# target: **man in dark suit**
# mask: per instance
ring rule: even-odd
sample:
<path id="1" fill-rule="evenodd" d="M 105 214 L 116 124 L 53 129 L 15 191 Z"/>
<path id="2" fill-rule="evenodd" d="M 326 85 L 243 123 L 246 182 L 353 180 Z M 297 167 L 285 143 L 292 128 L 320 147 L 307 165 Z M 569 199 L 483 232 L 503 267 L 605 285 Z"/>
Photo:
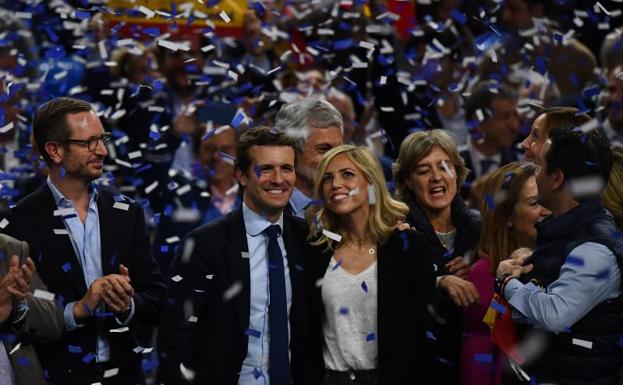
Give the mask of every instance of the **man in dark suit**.
<path id="1" fill-rule="evenodd" d="M 129 199 L 92 182 L 101 175 L 110 137 L 104 133 L 100 120 L 87 102 L 69 98 L 55 98 L 40 107 L 35 114 L 33 125 L 34 140 L 50 171 L 46 183 L 7 212 L 0 214 L 5 232 L 29 244 L 41 279 L 64 307 L 65 331 L 58 342 L 36 345 L 38 355 L 52 382 L 59 385 L 86 383 L 135 384 L 144 382 L 141 366 L 141 353 L 147 345 L 144 341 L 150 337 L 152 324 L 157 320 L 165 288 L 156 263 L 150 253 L 149 239 L 141 206 Z"/>
<path id="2" fill-rule="evenodd" d="M 63 313 L 52 300 L 33 295 L 33 291 L 39 290 L 48 291 L 38 276 L 34 263 L 29 257 L 29 249 L 26 242 L 21 242 L 4 234 L 0 234 L 0 332 L 3 336 L 0 340 L 0 384 L 21 385 L 41 385 L 45 383 L 43 371 L 31 342 L 43 343 L 53 341 L 60 337 L 64 329 Z"/>
<path id="3" fill-rule="evenodd" d="M 160 334 L 159 347 L 166 384 L 210 384 L 229 385 L 265 383 L 268 378 L 271 385 L 305 384 L 309 379 L 307 352 L 308 318 L 306 314 L 307 294 L 302 258 L 306 250 L 306 227 L 303 221 L 284 212 L 295 183 L 295 143 L 281 131 L 258 126 L 241 135 L 237 149 L 236 175 L 243 190 L 243 206 L 220 219 L 195 229 L 182 242 L 171 267 L 171 277 Z"/>

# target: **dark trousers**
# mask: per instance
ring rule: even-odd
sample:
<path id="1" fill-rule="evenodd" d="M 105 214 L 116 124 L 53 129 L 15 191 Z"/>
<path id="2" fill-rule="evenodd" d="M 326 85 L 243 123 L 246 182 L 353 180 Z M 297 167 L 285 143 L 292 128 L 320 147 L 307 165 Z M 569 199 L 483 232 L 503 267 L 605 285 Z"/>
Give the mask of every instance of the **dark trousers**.
<path id="1" fill-rule="evenodd" d="M 357 370 L 352 370 L 341 372 L 325 369 L 325 373 L 322 385 L 378 385 L 377 376 L 377 370 L 365 370 L 361 371 Z"/>

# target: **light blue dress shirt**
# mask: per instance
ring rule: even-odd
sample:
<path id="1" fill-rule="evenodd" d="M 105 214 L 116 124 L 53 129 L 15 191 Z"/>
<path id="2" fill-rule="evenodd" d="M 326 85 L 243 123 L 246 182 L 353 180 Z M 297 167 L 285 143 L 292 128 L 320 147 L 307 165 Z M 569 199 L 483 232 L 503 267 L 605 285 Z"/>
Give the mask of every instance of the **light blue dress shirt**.
<path id="1" fill-rule="evenodd" d="M 250 275 L 250 314 L 249 327 L 247 331 L 248 343 L 247 355 L 242 365 L 238 385 L 269 385 L 268 371 L 269 353 L 269 340 L 270 336 L 268 315 L 269 303 L 269 283 L 267 250 L 268 244 L 268 236 L 262 233 L 267 227 L 273 224 L 264 217 L 256 213 L 244 203 L 242 209 L 248 247 L 248 254 L 240 257 L 249 257 Z M 279 236 L 278 241 L 283 256 L 287 303 L 288 319 L 290 314 L 292 295 L 290 276 L 283 236 Z M 283 214 L 276 223 L 281 229 L 283 235 Z M 288 323 L 288 336 L 290 336 L 290 328 Z"/>
<path id="2" fill-rule="evenodd" d="M 95 184 L 91 182 L 90 189 L 88 211 L 84 225 L 78 216 L 72 201 L 68 199 L 58 190 L 48 176 L 47 184 L 59 209 L 72 209 L 74 213 L 63 213 L 63 221 L 68 232 L 73 247 L 79 262 L 87 289 L 98 278 L 103 276 L 101 257 L 101 242 L 99 216 L 97 204 L 98 191 Z M 97 344 L 97 362 L 107 362 L 110 358 L 110 351 L 108 339 L 102 335 L 98 335 Z M 65 330 L 70 331 L 82 326 L 77 324 L 73 316 L 74 301 L 66 304 L 64 311 Z M 130 313 L 127 319 L 123 322 L 116 320 L 121 326 L 128 325 L 134 314 L 134 303 L 132 299 Z M 68 268 L 77 268 L 72 265 Z M 100 307 L 99 311 L 103 311 Z"/>
<path id="3" fill-rule="evenodd" d="M 291 196 L 289 202 L 293 210 L 293 215 L 294 215 L 300 218 L 305 219 L 305 210 L 313 200 L 303 193 L 303 192 L 296 188 L 294 188 Z"/>
<path id="4" fill-rule="evenodd" d="M 558 332 L 563 331 L 577 322 L 596 306 L 604 301 L 618 297 L 620 293 L 620 272 L 613 252 L 604 245 L 592 242 L 585 242 L 573 249 L 569 255 L 574 257 L 566 260 L 561 269 L 559 278 L 548 286 L 545 290 L 531 283 L 523 284 L 517 279 L 510 280 L 506 286 L 504 293 L 507 300 L 513 307 L 513 318 L 521 322 L 534 324 L 552 332 Z"/>

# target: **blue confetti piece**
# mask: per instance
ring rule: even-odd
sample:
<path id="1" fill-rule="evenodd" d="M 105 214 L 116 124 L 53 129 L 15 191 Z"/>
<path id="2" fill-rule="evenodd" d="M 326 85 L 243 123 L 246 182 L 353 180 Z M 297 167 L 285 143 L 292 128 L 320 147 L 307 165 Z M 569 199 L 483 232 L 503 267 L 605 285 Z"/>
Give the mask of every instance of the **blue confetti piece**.
<path id="1" fill-rule="evenodd" d="M 6 173 L 0 172 L 0 180 L 16 180 L 17 176 L 11 173 Z"/>
<path id="2" fill-rule="evenodd" d="M 153 82 L 152 86 L 154 90 L 158 91 L 162 91 L 164 88 L 162 81 L 161 81 L 157 79 Z"/>
<path id="3" fill-rule="evenodd" d="M 450 12 L 450 17 L 451 15 L 452 19 L 461 24 L 465 24 L 467 20 L 467 16 L 456 9 L 452 9 Z"/>
<path id="4" fill-rule="evenodd" d="M 88 353 L 82 358 L 82 362 L 86 364 L 90 363 L 92 361 L 96 358 L 96 355 L 92 353 Z"/>
<path id="5" fill-rule="evenodd" d="M 585 264 L 584 260 L 580 257 L 579 257 L 571 255 L 567 256 L 565 263 L 578 266 L 584 266 Z"/>
<path id="6" fill-rule="evenodd" d="M 496 311 L 501 314 L 505 314 L 506 310 L 506 307 L 498 302 L 496 301 L 492 301 L 490 305 L 490 307 L 494 309 Z"/>
<path id="7" fill-rule="evenodd" d="M 343 39 L 337 40 L 333 42 L 333 46 L 334 50 L 344 50 L 349 48 L 353 46 L 353 40 L 349 38 L 345 39 Z"/>
<path id="8" fill-rule="evenodd" d="M 432 331 L 426 331 L 426 336 L 427 338 L 435 341 L 437 340 L 435 336 Z"/>
<path id="9" fill-rule="evenodd" d="M 566 333 L 571 333 L 572 331 L 572 329 L 571 328 L 567 326 L 568 327 L 564 327 L 563 330 Z"/>
<path id="10" fill-rule="evenodd" d="M 338 260 L 337 260 L 335 265 L 332 269 L 332 271 L 334 271 L 339 268 L 339 265 L 340 267 L 343 261 L 342 259 Z"/>
<path id="11" fill-rule="evenodd" d="M 375 333 L 370 333 L 368 334 L 367 334 L 366 338 L 366 342 L 372 341 L 375 340 Z"/>
<path id="12" fill-rule="evenodd" d="M 157 27 L 150 27 L 152 28 L 147 28 L 143 29 L 143 33 L 146 35 L 153 36 L 151 37 L 156 37 L 160 35 L 160 29 Z"/>
<path id="13" fill-rule="evenodd" d="M 405 232 L 401 232 L 401 234 L 400 234 L 402 242 L 403 250 L 407 250 L 409 247 L 409 241 L 406 233 Z"/>
<path id="14" fill-rule="evenodd" d="M 82 353 L 82 350 L 80 346 L 70 345 L 68 345 L 68 351 L 71 353 Z"/>
<path id="15" fill-rule="evenodd" d="M 266 12 L 266 9 L 263 4 L 259 1 L 257 1 L 253 3 L 253 8 L 261 19 Z"/>
<path id="16" fill-rule="evenodd" d="M 346 307 L 340 307 L 338 311 L 339 314 L 342 315 L 347 315 L 349 313 L 349 309 Z"/>
<path id="17" fill-rule="evenodd" d="M 49 37 L 52 42 L 56 43 L 59 39 L 58 35 L 49 27 L 46 27 L 45 30 Z"/>
<path id="18" fill-rule="evenodd" d="M 261 336 L 261 332 L 250 328 L 249 328 L 245 330 L 245 335 L 257 338 L 260 338 Z"/>
<path id="19" fill-rule="evenodd" d="M 30 365 L 30 360 L 25 356 L 20 356 L 17 360 L 17 364 L 22 367 L 29 367 Z"/>
<path id="20" fill-rule="evenodd" d="M 537 71 L 538 72 L 544 76 L 547 71 L 547 66 L 545 60 L 542 56 L 538 56 L 535 60 L 535 67 Z"/>
<path id="21" fill-rule="evenodd" d="M 254 165 L 254 172 L 257 178 L 261 177 L 260 176 L 260 170 L 258 166 L 256 165 Z"/>
<path id="22" fill-rule="evenodd" d="M 63 272 L 64 271 L 66 273 L 70 271 L 71 269 L 71 264 L 72 263 L 68 262 L 62 265 Z"/>
<path id="23" fill-rule="evenodd" d="M 261 377 L 263 377 L 263 374 L 261 370 L 257 368 L 254 368 L 253 373 L 254 377 L 256 380 Z"/>
<path id="24" fill-rule="evenodd" d="M 144 360 L 143 361 L 141 365 L 141 367 L 144 373 L 145 373 L 149 372 L 158 367 L 159 363 L 157 359 L 153 358 L 152 359 Z"/>
<path id="25" fill-rule="evenodd" d="M 88 11 L 80 10 L 76 10 L 74 16 L 75 14 L 75 18 L 80 19 L 89 19 L 91 16 L 89 12 Z"/>
<path id="26" fill-rule="evenodd" d="M 602 271 L 597 273 L 595 276 L 596 279 L 601 280 L 606 280 L 610 278 L 610 269 L 606 269 Z"/>
<path id="27" fill-rule="evenodd" d="M 161 253 L 167 253 L 169 249 L 168 245 L 161 245 L 160 250 Z"/>
<path id="28" fill-rule="evenodd" d="M 230 125 L 235 128 L 237 129 L 244 119 L 244 115 L 242 112 L 238 112 L 234 117 L 231 122 Z"/>
<path id="29" fill-rule="evenodd" d="M 495 208 L 495 204 L 494 197 L 490 194 L 485 194 L 485 201 L 487 205 L 488 208 L 493 211 Z"/>
<path id="30" fill-rule="evenodd" d="M 492 363 L 493 359 L 492 355 L 490 354 L 475 354 L 474 357 L 474 361 L 482 363 Z"/>
<path id="31" fill-rule="evenodd" d="M 368 293 L 368 288 L 366 283 L 364 282 L 366 281 L 362 281 L 361 285 L 361 289 L 362 288 L 364 292 Z"/>
<path id="32" fill-rule="evenodd" d="M 303 272 L 304 271 L 304 267 L 298 264 L 295 264 L 294 266 L 295 270 Z"/>

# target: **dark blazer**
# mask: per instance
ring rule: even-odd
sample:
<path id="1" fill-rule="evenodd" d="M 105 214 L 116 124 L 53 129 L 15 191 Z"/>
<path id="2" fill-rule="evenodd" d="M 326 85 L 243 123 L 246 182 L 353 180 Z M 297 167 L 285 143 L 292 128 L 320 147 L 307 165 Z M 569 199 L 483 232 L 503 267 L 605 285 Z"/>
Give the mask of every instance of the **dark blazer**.
<path id="1" fill-rule="evenodd" d="M 43 371 L 32 344 L 36 342 L 43 343 L 53 341 L 60 337 L 64 329 L 64 322 L 62 310 L 52 301 L 36 297 L 32 293 L 35 289 L 48 290 L 41 281 L 37 273 L 35 273 L 30 284 L 30 292 L 26 294 L 26 303 L 29 309 L 21 322 L 12 323 L 10 319 L 0 326 L 0 333 L 8 336 L 15 335 L 16 339 L 4 338 L 4 347 L 12 365 L 17 385 L 41 385 L 45 384 Z M 0 280 L 8 272 L 10 260 L 13 255 L 18 255 L 21 265 L 24 261 L 30 255 L 28 244 L 0 233 Z M 12 354 L 8 355 L 18 344 L 22 345 Z"/>
<path id="2" fill-rule="evenodd" d="M 430 354 L 429 343 L 426 337 L 426 319 L 427 305 L 431 300 L 435 291 L 432 259 L 426 242 L 421 234 L 411 231 L 400 232 L 395 231 L 386 242 L 377 247 L 377 266 L 378 308 L 377 312 L 378 374 L 378 383 L 385 385 L 428 384 L 433 383 L 434 370 L 431 369 L 435 358 Z M 314 339 L 317 343 L 314 358 L 314 380 L 316 384 L 321 384 L 324 365 L 322 356 L 323 338 L 321 326 L 324 314 L 320 286 L 314 285 L 313 305 L 314 333 L 320 333 Z M 325 246 L 315 247 L 315 253 L 310 254 L 308 267 L 311 271 L 314 281 L 323 278 L 333 254 L 332 250 L 326 250 Z"/>
<path id="3" fill-rule="evenodd" d="M 193 384 L 237 385 L 239 378 L 239 373 L 247 352 L 250 309 L 250 275 L 249 258 L 244 258 L 241 253 L 248 252 L 245 226 L 241 207 L 227 215 L 193 230 L 181 243 L 170 270 L 171 277 L 158 340 L 164 384 L 189 384 L 180 374 L 180 363 L 195 372 Z M 306 279 L 303 254 L 306 250 L 306 224 L 300 219 L 284 213 L 283 224 L 284 228 L 283 237 L 290 273 L 292 292 L 292 303 L 290 313 L 290 346 L 292 375 L 295 384 L 309 384 L 309 361 L 306 357 L 308 346 L 308 327 Z M 188 322 L 191 315 L 197 316 L 196 322 Z"/>
<path id="4" fill-rule="evenodd" d="M 460 155 L 463 159 L 465 163 L 465 167 L 470 170 L 463 185 L 460 192 L 462 198 L 466 200 L 469 198 L 472 183 L 482 175 L 476 175 L 474 166 L 469 150 L 464 146 L 459 147 Z M 509 163 L 519 160 L 520 156 L 518 149 L 514 146 L 510 148 L 506 148 L 501 151 L 501 155 L 499 167 L 501 167 Z"/>
<path id="5" fill-rule="evenodd" d="M 158 318 L 165 289 L 158 267 L 150 252 L 149 238 L 141 205 L 99 185 L 98 207 L 100 226 L 102 267 L 104 275 L 118 273 L 118 264 L 124 264 L 129 270 L 134 292 L 135 313 L 127 331 L 110 333 L 111 329 L 122 328 L 109 313 L 101 318 L 98 327 L 102 333 L 108 337 L 110 346 L 110 368 L 119 368 L 119 373 L 114 377 L 115 384 L 132 384 L 144 382 L 141 366 L 141 354 L 133 351 L 137 346 L 148 347 L 153 326 Z M 4 232 L 28 243 L 40 276 L 50 292 L 55 293 L 57 302 L 64 307 L 66 303 L 79 300 L 86 294 L 87 289 L 80 265 L 70 240 L 66 234 L 55 234 L 54 229 L 65 229 L 61 216 L 55 216 L 56 204 L 48 186 L 44 185 L 22 200 L 13 208 L 0 214 L 0 218 L 6 218 L 9 222 Z M 58 342 L 34 345 L 43 367 L 47 370 L 52 382 L 58 385 L 96 382 L 98 372 L 95 361 L 90 354 L 96 352 L 97 334 L 95 318 L 91 316 L 80 328 L 64 333 Z M 127 210 L 112 208 L 116 201 L 129 205 Z"/>
<path id="6" fill-rule="evenodd" d="M 480 237 L 482 226 L 480 215 L 475 211 L 468 208 L 458 194 L 451 203 L 451 221 L 457 231 L 452 254 L 443 246 L 436 234 L 426 214 L 413 195 L 409 195 L 404 201 L 410 207 L 406 222 L 410 223 L 422 236 L 431 253 L 434 262 L 435 276 L 447 275 L 448 271 L 445 265 L 453 259 L 460 256 L 467 257 L 474 252 Z M 439 356 L 442 367 L 438 380 L 439 384 L 455 384 L 459 382 L 460 347 L 462 332 L 462 312 L 444 291 L 439 291 L 431 303 L 435 313 L 430 319 L 430 329 L 435 337 L 435 344 L 434 349 Z"/>

